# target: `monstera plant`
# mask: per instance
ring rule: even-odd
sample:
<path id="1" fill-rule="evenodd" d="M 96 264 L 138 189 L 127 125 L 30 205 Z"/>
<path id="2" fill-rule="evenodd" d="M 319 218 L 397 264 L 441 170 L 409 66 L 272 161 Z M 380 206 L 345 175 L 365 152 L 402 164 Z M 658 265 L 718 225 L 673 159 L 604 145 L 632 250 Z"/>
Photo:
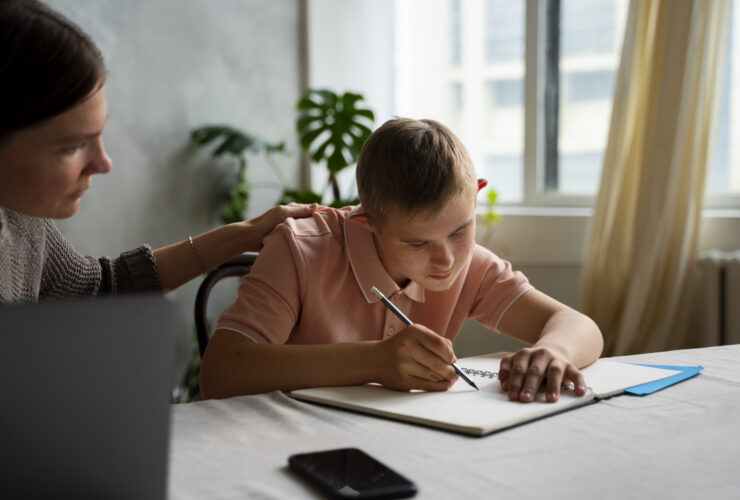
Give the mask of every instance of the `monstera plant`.
<path id="1" fill-rule="evenodd" d="M 285 153 L 285 142 L 266 142 L 256 136 L 227 125 L 210 125 L 197 128 L 191 131 L 191 141 L 200 146 L 215 146 L 212 153 L 213 157 L 230 156 L 235 159 L 237 168 L 235 179 L 225 197 L 222 209 L 222 220 L 227 223 L 243 220 L 247 210 L 251 189 L 247 175 L 247 154 L 262 154 L 279 179 L 283 189 L 278 202 L 283 204 L 293 201 L 304 203 L 324 203 L 337 207 L 359 203 L 355 195 L 342 197 L 337 176 L 340 171 L 356 163 L 360 150 L 373 129 L 374 112 L 359 105 L 364 99 L 362 95 L 348 92 L 341 95 L 325 89 L 308 89 L 297 104 L 299 115 L 296 124 L 301 147 L 308 152 L 313 163 L 324 163 L 328 171 L 328 186 L 334 198 L 325 201 L 323 195 L 308 189 L 294 189 L 271 156 L 275 153 Z"/>
<path id="2" fill-rule="evenodd" d="M 374 121 L 374 112 L 360 105 L 364 100 L 363 95 L 349 92 L 339 95 L 327 89 L 308 89 L 296 105 L 300 114 L 296 124 L 301 147 L 308 152 L 313 163 L 324 164 L 328 170 L 328 186 L 333 196 L 330 206 L 338 207 L 359 203 L 355 195 L 349 196 L 342 195 L 337 177 L 338 173 L 356 163 L 361 149 L 371 132 Z M 308 203 L 322 201 L 322 196 L 309 190 L 303 191 L 295 191 L 285 190 L 281 203 L 292 201 Z"/>

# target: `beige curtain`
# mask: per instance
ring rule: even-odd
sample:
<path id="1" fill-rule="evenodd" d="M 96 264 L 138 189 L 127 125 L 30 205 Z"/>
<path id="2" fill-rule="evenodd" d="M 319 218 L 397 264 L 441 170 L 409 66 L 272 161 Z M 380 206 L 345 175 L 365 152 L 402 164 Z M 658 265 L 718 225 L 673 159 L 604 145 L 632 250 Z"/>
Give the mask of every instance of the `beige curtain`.
<path id="1" fill-rule="evenodd" d="M 720 87 L 731 6 L 729 0 L 631 0 L 621 60 L 616 84 L 612 115 L 600 186 L 587 248 L 582 291 L 582 310 L 596 321 L 604 334 L 606 356 L 680 348 L 685 340 L 690 281 L 696 252 L 704 189 Z"/>

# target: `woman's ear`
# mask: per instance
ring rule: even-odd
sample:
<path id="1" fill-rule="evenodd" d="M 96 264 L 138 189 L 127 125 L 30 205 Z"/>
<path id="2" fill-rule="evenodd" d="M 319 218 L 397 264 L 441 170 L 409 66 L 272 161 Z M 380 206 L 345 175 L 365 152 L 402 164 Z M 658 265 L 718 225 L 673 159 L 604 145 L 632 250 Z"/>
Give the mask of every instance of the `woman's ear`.
<path id="1" fill-rule="evenodd" d="M 370 232 L 375 233 L 376 229 L 371 220 L 366 214 L 356 214 L 351 216 L 351 220 Z"/>

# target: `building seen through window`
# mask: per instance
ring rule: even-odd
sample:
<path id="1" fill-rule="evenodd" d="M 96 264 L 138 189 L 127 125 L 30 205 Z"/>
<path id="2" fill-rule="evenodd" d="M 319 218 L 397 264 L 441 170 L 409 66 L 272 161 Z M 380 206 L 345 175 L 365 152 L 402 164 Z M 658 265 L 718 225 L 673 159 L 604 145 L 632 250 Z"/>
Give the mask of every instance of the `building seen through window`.
<path id="1" fill-rule="evenodd" d="M 525 118 L 543 120 L 543 113 L 526 113 L 525 68 L 537 68 L 537 74 L 526 76 L 544 81 L 545 64 L 529 64 L 527 58 L 544 57 L 542 49 L 527 48 L 527 29 L 543 25 L 528 20 L 527 8 L 548 3 L 504 0 L 402 0 L 395 3 L 395 112 L 400 116 L 435 118 L 450 126 L 468 148 L 479 172 L 499 191 L 501 202 L 528 203 L 525 170 L 543 167 L 525 160 Z M 552 3 L 559 6 L 558 31 L 557 92 L 556 183 L 544 189 L 544 181 L 536 188 L 556 197 L 589 200 L 597 193 L 610 121 L 611 107 L 629 2 L 625 0 L 560 0 Z M 719 126 L 707 189 L 710 194 L 740 194 L 740 43 L 735 33 L 739 15 L 738 0 L 734 0 L 730 43 L 725 70 Z M 539 173 L 528 178 L 543 178 Z"/>

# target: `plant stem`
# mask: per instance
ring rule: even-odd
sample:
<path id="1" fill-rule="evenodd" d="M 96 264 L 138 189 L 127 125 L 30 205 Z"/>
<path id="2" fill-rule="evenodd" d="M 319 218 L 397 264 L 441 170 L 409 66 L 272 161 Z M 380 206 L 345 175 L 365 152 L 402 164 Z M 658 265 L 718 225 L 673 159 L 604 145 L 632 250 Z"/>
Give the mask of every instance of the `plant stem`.
<path id="1" fill-rule="evenodd" d="M 238 177 L 240 182 L 245 182 L 246 180 L 246 171 L 247 165 L 246 158 L 242 155 L 238 157 L 239 163 Z"/>
<path id="2" fill-rule="evenodd" d="M 341 197 L 338 182 L 335 174 L 332 172 L 329 176 L 329 181 L 332 188 L 333 195 L 334 197 L 334 201 L 342 200 L 341 199 Z"/>

